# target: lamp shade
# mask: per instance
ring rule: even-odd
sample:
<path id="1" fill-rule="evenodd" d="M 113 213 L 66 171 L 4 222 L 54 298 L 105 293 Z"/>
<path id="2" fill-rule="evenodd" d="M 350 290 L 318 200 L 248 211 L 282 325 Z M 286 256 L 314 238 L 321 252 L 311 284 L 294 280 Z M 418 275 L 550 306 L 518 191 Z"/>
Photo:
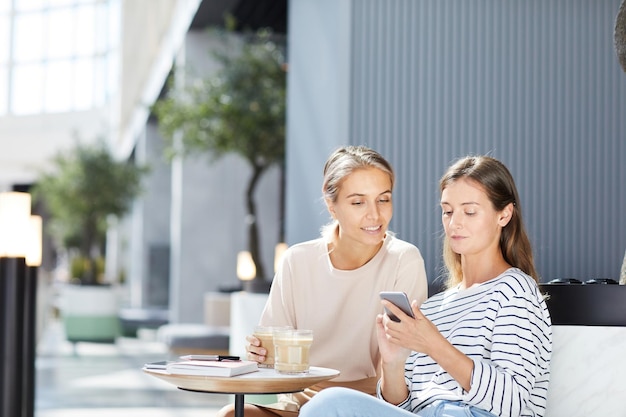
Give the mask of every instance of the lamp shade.
<path id="1" fill-rule="evenodd" d="M 276 273 L 278 270 L 284 253 L 288 247 L 287 243 L 281 242 L 276 245 L 275 249 L 274 264 L 274 272 Z"/>
<path id="2" fill-rule="evenodd" d="M 0 256 L 5 257 L 25 257 L 28 248 L 31 208 L 31 198 L 30 194 L 21 192 L 2 192 L 0 195 Z"/>
<path id="3" fill-rule="evenodd" d="M 42 220 L 41 216 L 32 215 L 29 220 L 28 237 L 28 243 L 26 255 L 26 263 L 28 266 L 37 267 L 41 265 L 42 259 Z"/>
<path id="4" fill-rule="evenodd" d="M 238 253 L 237 260 L 237 275 L 240 280 L 247 281 L 254 279 L 256 276 L 256 267 L 249 251 L 242 251 Z"/>

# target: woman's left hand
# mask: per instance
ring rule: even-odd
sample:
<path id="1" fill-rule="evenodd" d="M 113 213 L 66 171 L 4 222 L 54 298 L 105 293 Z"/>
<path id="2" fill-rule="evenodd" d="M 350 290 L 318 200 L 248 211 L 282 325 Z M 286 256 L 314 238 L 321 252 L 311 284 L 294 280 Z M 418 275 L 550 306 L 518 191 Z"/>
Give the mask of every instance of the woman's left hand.
<path id="1" fill-rule="evenodd" d="M 471 388 L 471 374 L 473 370 L 473 361 L 450 343 L 430 320 L 423 315 L 416 302 L 411 305 L 415 318 L 411 317 L 405 314 L 397 307 L 390 303 L 386 305 L 392 313 L 400 318 L 401 322 L 395 322 L 386 317 L 383 329 L 387 352 L 398 352 L 402 349 L 419 352 L 429 356 L 454 378 L 468 392 Z M 397 376 L 392 379 L 388 385 L 387 392 L 394 392 L 399 391 L 399 362 L 391 362 L 392 373 Z M 380 355 L 384 354 L 382 345 Z M 396 346 L 395 350 L 389 346 Z M 381 337 L 379 335 L 379 344 Z"/>
<path id="2" fill-rule="evenodd" d="M 387 308 L 401 320 L 400 322 L 395 322 L 386 317 L 384 320 L 384 327 L 385 339 L 391 344 L 402 347 L 406 349 L 428 354 L 433 341 L 443 337 L 435 325 L 423 315 L 415 301 L 411 304 L 412 310 L 415 317 L 413 318 L 405 314 L 397 307 L 391 303 L 385 301 Z"/>

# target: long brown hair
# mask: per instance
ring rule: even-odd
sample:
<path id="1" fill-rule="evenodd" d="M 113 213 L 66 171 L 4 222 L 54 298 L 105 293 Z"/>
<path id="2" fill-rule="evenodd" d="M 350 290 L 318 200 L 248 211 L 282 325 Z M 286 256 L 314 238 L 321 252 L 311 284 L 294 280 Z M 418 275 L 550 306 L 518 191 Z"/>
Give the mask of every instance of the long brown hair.
<path id="1" fill-rule="evenodd" d="M 507 167 L 495 158 L 488 156 L 481 155 L 477 156 L 466 156 L 456 161 L 440 179 L 440 192 L 459 179 L 467 178 L 481 185 L 496 211 L 502 211 L 507 205 L 512 203 L 514 207 L 510 221 L 502 230 L 500 238 L 500 248 L 505 261 L 514 267 L 518 268 L 539 282 L 539 278 L 534 263 L 531 244 L 524 226 L 518 192 L 513 178 Z M 444 263 L 447 269 L 447 277 L 446 286 L 449 288 L 459 283 L 462 279 L 461 256 L 451 250 L 448 239 L 444 235 L 443 254 Z"/>

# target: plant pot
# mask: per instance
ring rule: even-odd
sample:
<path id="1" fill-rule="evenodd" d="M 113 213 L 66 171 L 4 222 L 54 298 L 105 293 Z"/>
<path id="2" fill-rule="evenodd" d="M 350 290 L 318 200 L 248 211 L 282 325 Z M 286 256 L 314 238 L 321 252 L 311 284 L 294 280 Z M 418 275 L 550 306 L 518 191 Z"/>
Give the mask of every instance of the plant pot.
<path id="1" fill-rule="evenodd" d="M 119 291 L 116 286 L 100 285 L 67 285 L 61 290 L 60 310 L 67 340 L 73 343 L 80 342 L 90 342 L 113 343 L 121 333 L 119 319 Z"/>

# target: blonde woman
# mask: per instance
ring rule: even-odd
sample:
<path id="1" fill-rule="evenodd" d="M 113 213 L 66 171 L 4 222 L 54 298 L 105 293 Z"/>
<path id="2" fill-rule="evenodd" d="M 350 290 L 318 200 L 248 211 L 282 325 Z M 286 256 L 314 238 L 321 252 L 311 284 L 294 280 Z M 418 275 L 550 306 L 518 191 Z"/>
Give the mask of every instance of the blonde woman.
<path id="1" fill-rule="evenodd" d="M 330 386 L 350 387 L 370 395 L 375 395 L 380 366 L 380 358 L 376 330 L 376 317 L 382 310 L 379 297 L 379 291 L 405 291 L 413 301 L 420 303 L 427 298 L 427 283 L 424 261 L 419 251 L 414 245 L 396 238 L 388 229 L 393 213 L 393 188 L 395 179 L 392 167 L 378 152 L 363 146 L 347 146 L 332 152 L 325 165 L 322 193 L 332 221 L 322 229 L 320 238 L 291 246 L 284 255 L 282 265 L 274 278 L 268 301 L 259 324 L 275 326 L 291 325 L 295 328 L 313 329 L 314 341 L 310 351 L 310 363 L 315 366 L 339 369 L 340 376 L 329 382 L 312 387 L 301 393 L 279 396 L 279 403 L 266 406 L 245 404 L 245 416 L 297 415 L 301 406 L 321 390 Z M 264 362 L 266 351 L 256 337 L 248 336 L 248 359 Z M 233 405 L 221 409 L 219 415 L 233 415 Z"/>

